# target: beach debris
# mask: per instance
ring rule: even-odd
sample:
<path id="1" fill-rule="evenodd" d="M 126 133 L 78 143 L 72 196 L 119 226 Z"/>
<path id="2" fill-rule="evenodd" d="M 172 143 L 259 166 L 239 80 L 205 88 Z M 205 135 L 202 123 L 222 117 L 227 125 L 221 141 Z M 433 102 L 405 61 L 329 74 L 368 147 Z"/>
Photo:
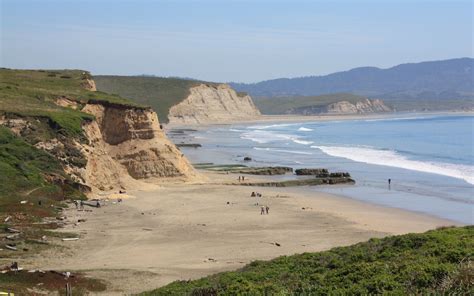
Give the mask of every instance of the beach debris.
<path id="1" fill-rule="evenodd" d="M 277 246 L 278 247 L 282 246 L 281 245 L 280 243 L 276 242 L 270 242 L 260 241 L 260 243 L 264 243 Z"/>
<path id="2" fill-rule="evenodd" d="M 62 221 L 66 219 L 66 217 L 64 216 L 63 216 L 56 217 L 56 220 L 58 220 Z"/>
<path id="3" fill-rule="evenodd" d="M 4 220 L 5 223 L 9 221 L 11 218 L 11 216 L 7 216 Z"/>
<path id="4" fill-rule="evenodd" d="M 73 237 L 75 238 L 63 238 L 62 241 L 75 241 L 80 239 L 77 237 Z"/>
<path id="5" fill-rule="evenodd" d="M 21 201 L 20 200 L 20 204 L 26 204 L 28 202 L 25 200 Z"/>
<path id="6" fill-rule="evenodd" d="M 5 237 L 10 240 L 14 240 L 19 237 L 20 234 L 18 233 L 14 233 L 16 234 L 9 235 Z"/>
<path id="7" fill-rule="evenodd" d="M 147 231 L 151 231 L 154 229 L 150 228 L 143 228 L 143 230 Z"/>
<path id="8" fill-rule="evenodd" d="M 244 161 L 252 161 L 252 158 L 247 156 L 245 158 L 244 156 Z"/>
<path id="9" fill-rule="evenodd" d="M 12 228 L 7 228 L 7 231 L 11 233 L 20 233 L 20 230 L 19 230 Z"/>
<path id="10" fill-rule="evenodd" d="M 196 224 L 199 226 L 207 226 L 207 225 L 203 223 L 199 224 L 201 223 Z"/>
<path id="11" fill-rule="evenodd" d="M 17 251 L 17 249 L 14 245 L 6 244 L 5 247 L 6 248 L 13 251 Z"/>
<path id="12" fill-rule="evenodd" d="M 78 219 L 78 222 L 86 222 L 86 219 Z"/>

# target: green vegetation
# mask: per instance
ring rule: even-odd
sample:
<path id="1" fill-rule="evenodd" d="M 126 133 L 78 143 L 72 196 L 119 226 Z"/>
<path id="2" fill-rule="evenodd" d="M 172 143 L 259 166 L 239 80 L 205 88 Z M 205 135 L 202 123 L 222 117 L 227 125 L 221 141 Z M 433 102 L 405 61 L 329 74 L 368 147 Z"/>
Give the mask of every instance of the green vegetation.
<path id="1" fill-rule="evenodd" d="M 74 273 L 74 277 L 67 279 L 62 274 L 49 271 L 47 272 L 40 272 L 30 273 L 26 271 L 20 271 L 18 272 L 11 272 L 4 274 L 0 274 L 0 292 L 9 291 L 14 291 L 18 295 L 45 295 L 44 291 L 55 292 L 54 295 L 65 295 L 65 291 L 66 283 L 69 283 L 73 289 L 73 295 L 90 295 L 90 292 L 100 292 L 106 290 L 106 286 L 102 281 L 84 276 L 83 274 Z M 37 290 L 41 289 L 44 293 L 32 293 L 32 289 Z"/>
<path id="2" fill-rule="evenodd" d="M 330 104 L 342 101 L 347 101 L 353 103 L 366 99 L 366 97 L 345 93 L 339 93 L 335 94 L 332 94 L 316 96 L 302 96 L 280 97 L 259 97 L 253 98 L 255 104 L 263 114 L 269 114 L 271 115 L 288 113 L 290 110 L 307 107 L 324 107 Z"/>
<path id="3" fill-rule="evenodd" d="M 226 272 L 191 281 L 178 281 L 142 295 L 371 295 L 380 294 L 401 295 L 430 294 L 471 295 L 474 291 L 474 269 L 471 261 L 474 254 L 474 226 L 467 226 L 460 228 L 446 228 L 434 230 L 421 234 L 410 234 L 371 240 L 351 246 L 334 248 L 328 251 L 280 257 L 270 261 L 256 261 L 235 272 Z"/>
<path id="4" fill-rule="evenodd" d="M 24 225 L 28 225 L 39 218 L 55 215 L 57 206 L 66 198 L 82 199 L 84 196 L 74 185 L 64 173 L 59 161 L 51 155 L 43 151 L 36 148 L 22 139 L 16 136 L 8 129 L 4 127 L 0 127 L 0 217 L 2 220 L 9 215 L 13 215 L 17 217 L 14 222 Z M 20 201 L 26 201 L 26 204 L 21 204 Z"/>
<path id="5" fill-rule="evenodd" d="M 24 117 L 35 117 L 46 118 L 65 134 L 74 136 L 82 133 L 81 124 L 82 120 L 93 120 L 91 115 L 69 108 L 59 106 L 54 102 L 59 98 L 67 98 L 82 104 L 92 101 L 100 101 L 114 104 L 118 104 L 142 108 L 143 106 L 118 96 L 100 92 L 93 92 L 83 88 L 87 83 L 87 79 L 91 78 L 90 73 L 79 70 L 62 70 L 58 71 L 30 70 L 15 70 L 2 68 L 0 71 L 0 113 L 15 114 Z"/>
<path id="6" fill-rule="evenodd" d="M 168 114 L 171 107 L 181 102 L 190 94 L 189 89 L 202 83 L 211 84 L 211 83 L 194 80 L 181 79 L 177 78 L 148 77 L 144 76 L 94 76 L 94 80 L 99 90 L 133 99 L 138 103 L 151 106 L 158 115 L 160 122 L 168 122 Z"/>

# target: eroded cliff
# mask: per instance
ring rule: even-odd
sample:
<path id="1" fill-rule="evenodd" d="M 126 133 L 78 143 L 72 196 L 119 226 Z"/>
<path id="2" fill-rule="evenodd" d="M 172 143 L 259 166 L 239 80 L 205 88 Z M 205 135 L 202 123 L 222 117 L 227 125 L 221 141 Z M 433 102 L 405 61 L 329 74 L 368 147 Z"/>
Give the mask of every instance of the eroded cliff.
<path id="1" fill-rule="evenodd" d="M 190 89 L 190 93 L 186 99 L 174 106 L 170 108 L 168 116 L 170 124 L 193 124 L 220 123 L 245 120 L 254 119 L 260 116 L 260 112 L 255 106 L 250 96 L 237 94 L 229 85 L 223 84 L 213 85 L 205 84 L 201 84 Z"/>
<path id="2" fill-rule="evenodd" d="M 81 175 L 86 183 L 94 189 L 105 190 L 111 190 L 121 188 L 138 188 L 140 184 L 137 180 L 178 178 L 185 179 L 195 176 L 194 170 L 182 153 L 166 137 L 160 126 L 156 113 L 149 109 L 138 109 L 118 105 L 88 104 L 81 111 L 94 115 L 96 120 L 84 123 L 83 128 L 89 143 L 81 145 L 82 151 L 87 159 L 87 166 L 81 171 Z"/>
<path id="3" fill-rule="evenodd" d="M 376 99 L 364 99 L 356 102 L 342 101 L 322 106 L 305 106 L 291 109 L 286 112 L 288 114 L 314 115 L 323 114 L 343 115 L 348 114 L 361 114 L 378 113 L 389 112 L 394 111 L 390 107 L 386 105 L 382 100 Z"/>

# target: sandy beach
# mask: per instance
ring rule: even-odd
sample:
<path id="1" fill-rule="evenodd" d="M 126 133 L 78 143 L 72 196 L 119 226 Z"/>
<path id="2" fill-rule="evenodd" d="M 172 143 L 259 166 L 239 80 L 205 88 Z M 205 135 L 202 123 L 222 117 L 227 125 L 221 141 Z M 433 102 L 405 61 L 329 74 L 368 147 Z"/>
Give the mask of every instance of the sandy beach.
<path id="1" fill-rule="evenodd" d="M 134 293 L 152 289 L 174 281 L 192 279 L 222 271 L 235 270 L 254 260 L 267 260 L 283 255 L 326 250 L 336 246 L 349 245 L 375 237 L 412 232 L 421 232 L 441 226 L 456 224 L 449 221 L 401 210 L 386 208 L 328 194 L 310 192 L 300 188 L 269 188 L 225 185 L 235 181 L 236 176 L 231 174 L 204 173 L 206 181 L 190 184 L 179 183 L 164 185 L 154 190 L 128 192 L 121 204 L 113 199 L 104 202 L 102 207 L 91 211 L 78 211 L 74 208 L 66 211 L 68 226 L 62 230 L 78 234 L 80 240 L 64 242 L 56 241 L 60 245 L 68 248 L 56 248 L 20 263 L 24 267 L 31 268 L 83 271 L 90 275 L 104 280 L 111 286 L 107 293 L 113 295 L 120 293 Z M 253 190 L 264 195 L 258 202 L 270 207 L 269 215 L 261 215 L 256 199 L 249 196 Z M 85 223 L 73 224 L 79 219 L 86 219 Z"/>
<path id="2" fill-rule="evenodd" d="M 262 115 L 250 120 L 235 120 L 237 121 L 228 120 L 213 124 L 207 124 L 203 123 L 199 124 L 189 124 L 185 125 L 181 124 L 163 124 L 168 129 L 178 129 L 182 128 L 203 129 L 215 126 L 238 124 L 253 124 L 276 123 L 307 122 L 341 121 L 348 120 L 371 120 L 393 118 L 413 118 L 417 117 L 446 115 L 453 116 L 470 116 L 474 115 L 474 111 L 445 111 L 443 112 L 399 112 L 385 113 L 363 114 L 338 114 L 330 115 L 332 114 L 316 115 Z"/>

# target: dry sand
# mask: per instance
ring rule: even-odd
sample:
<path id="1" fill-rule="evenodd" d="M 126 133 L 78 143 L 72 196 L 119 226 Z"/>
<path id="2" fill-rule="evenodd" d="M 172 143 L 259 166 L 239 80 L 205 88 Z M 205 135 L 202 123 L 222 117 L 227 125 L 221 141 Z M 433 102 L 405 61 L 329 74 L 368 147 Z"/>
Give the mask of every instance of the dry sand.
<path id="1" fill-rule="evenodd" d="M 76 226 L 71 223 L 63 231 L 72 231 L 79 234 L 80 240 L 57 243 L 70 248 L 51 250 L 20 264 L 28 268 L 86 271 L 92 276 L 106 280 L 111 285 L 108 294 L 134 293 L 155 288 L 175 280 L 196 278 L 222 271 L 234 270 L 256 259 L 266 260 L 282 255 L 326 250 L 336 246 L 349 245 L 375 237 L 412 232 L 421 232 L 444 225 L 452 225 L 452 222 L 395 209 L 381 207 L 323 193 L 308 192 L 300 188 L 265 188 L 214 184 L 228 178 L 230 182 L 236 178 L 232 175 L 219 175 L 207 173 L 209 182 L 199 184 L 171 184 L 152 191 L 127 192 L 136 198 L 125 199 L 120 203 L 112 199 L 102 207 L 89 212 L 71 209 L 66 212 L 70 223 L 84 217 L 87 221 Z M 260 207 L 255 205 L 256 199 L 249 196 L 253 190 L 264 194 L 259 203 L 270 206 L 270 215 L 260 215 Z"/>

